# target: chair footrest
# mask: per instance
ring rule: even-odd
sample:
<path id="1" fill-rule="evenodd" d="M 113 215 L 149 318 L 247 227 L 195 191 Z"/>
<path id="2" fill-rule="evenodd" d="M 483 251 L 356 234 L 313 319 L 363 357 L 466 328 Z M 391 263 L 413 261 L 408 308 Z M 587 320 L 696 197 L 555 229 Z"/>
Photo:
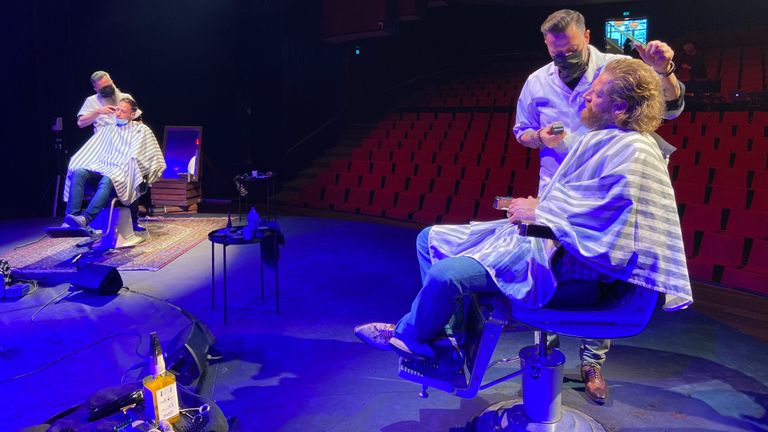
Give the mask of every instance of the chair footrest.
<path id="1" fill-rule="evenodd" d="M 457 389 L 466 389 L 468 386 L 465 370 L 463 356 L 452 347 L 444 349 L 440 349 L 435 358 L 421 359 L 420 360 L 412 359 L 400 358 L 398 373 L 400 377 L 420 384 L 439 389 L 452 394 Z"/>
<path id="2" fill-rule="evenodd" d="M 90 237 L 91 233 L 84 228 L 64 227 L 49 227 L 46 229 L 46 233 L 49 237 L 56 238 L 63 238 L 86 237 Z"/>

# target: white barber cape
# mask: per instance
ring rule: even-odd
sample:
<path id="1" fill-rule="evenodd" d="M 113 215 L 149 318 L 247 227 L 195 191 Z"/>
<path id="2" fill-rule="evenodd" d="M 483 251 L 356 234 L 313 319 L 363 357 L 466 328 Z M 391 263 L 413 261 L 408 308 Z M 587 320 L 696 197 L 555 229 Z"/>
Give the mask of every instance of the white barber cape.
<path id="1" fill-rule="evenodd" d="M 113 184 L 118 197 L 123 204 L 130 205 L 141 195 L 140 186 L 146 180 L 147 186 L 152 184 L 160 177 L 166 166 L 163 155 L 154 134 L 149 127 L 141 123 L 132 121 L 123 126 L 109 125 L 100 128 L 70 160 L 64 188 L 64 201 L 68 201 L 71 178 L 76 169 L 82 168 L 99 173 L 110 178 Z"/>
<path id="2" fill-rule="evenodd" d="M 437 225 L 430 231 L 429 248 L 433 262 L 451 256 L 469 256 L 481 263 L 489 272 L 501 290 L 514 302 L 533 308 L 545 305 L 551 298 L 557 286 L 557 280 L 551 269 L 551 258 L 558 246 L 562 246 L 571 259 L 610 278 L 618 279 L 679 298 L 681 303 L 691 304 L 692 296 L 676 205 L 665 161 L 656 143 L 649 135 L 615 129 L 589 132 L 576 143 L 541 194 L 536 212 L 536 222 L 551 227 L 559 241 L 519 236 L 517 227 L 504 220 L 485 222 L 473 222 L 468 225 Z"/>

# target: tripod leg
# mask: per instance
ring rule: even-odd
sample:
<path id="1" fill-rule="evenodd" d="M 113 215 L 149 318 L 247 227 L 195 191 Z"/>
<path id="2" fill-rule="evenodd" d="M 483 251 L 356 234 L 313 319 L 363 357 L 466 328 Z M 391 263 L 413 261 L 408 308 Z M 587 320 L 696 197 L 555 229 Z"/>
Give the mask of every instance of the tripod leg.
<path id="1" fill-rule="evenodd" d="M 52 218 L 56 218 L 57 216 L 58 201 L 60 189 L 61 179 L 61 175 L 57 175 L 55 180 L 56 184 L 55 187 L 55 191 L 53 199 L 53 207 Z"/>

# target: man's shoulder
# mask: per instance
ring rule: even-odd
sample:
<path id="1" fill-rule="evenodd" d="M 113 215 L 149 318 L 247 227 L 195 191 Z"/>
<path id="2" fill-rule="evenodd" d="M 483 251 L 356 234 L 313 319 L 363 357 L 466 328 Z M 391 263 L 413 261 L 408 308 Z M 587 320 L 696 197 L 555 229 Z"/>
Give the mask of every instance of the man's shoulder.
<path id="1" fill-rule="evenodd" d="M 529 75 L 527 80 L 529 81 L 546 80 L 549 75 L 552 71 L 553 62 L 550 62 L 537 69 Z"/>
<path id="2" fill-rule="evenodd" d="M 97 98 L 97 94 L 95 94 L 88 96 L 84 101 L 83 106 L 100 106 L 100 104 Z"/>
<path id="3" fill-rule="evenodd" d="M 599 50 L 594 46 L 590 45 L 590 52 L 595 62 L 598 67 L 603 66 L 609 62 L 615 60 L 625 58 L 632 58 L 628 56 L 623 54 L 618 54 L 604 53 Z"/>

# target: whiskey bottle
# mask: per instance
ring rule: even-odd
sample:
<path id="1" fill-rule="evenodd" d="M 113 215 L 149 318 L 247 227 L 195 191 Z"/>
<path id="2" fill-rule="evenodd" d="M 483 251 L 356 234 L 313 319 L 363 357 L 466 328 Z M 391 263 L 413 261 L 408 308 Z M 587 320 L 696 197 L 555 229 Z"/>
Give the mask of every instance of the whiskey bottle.
<path id="1" fill-rule="evenodd" d="M 180 418 L 179 400 L 176 383 L 176 377 L 165 369 L 165 363 L 162 350 L 157 333 L 153 331 L 150 335 L 150 369 L 151 375 L 143 378 L 143 390 L 146 415 L 158 424 L 163 420 L 167 420 L 172 424 Z"/>

